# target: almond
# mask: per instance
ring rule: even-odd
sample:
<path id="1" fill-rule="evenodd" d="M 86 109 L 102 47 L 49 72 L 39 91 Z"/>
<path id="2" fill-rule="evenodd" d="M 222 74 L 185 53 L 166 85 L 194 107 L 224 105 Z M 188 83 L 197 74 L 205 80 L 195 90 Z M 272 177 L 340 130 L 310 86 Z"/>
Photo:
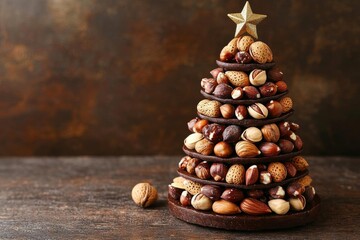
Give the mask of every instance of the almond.
<path id="1" fill-rule="evenodd" d="M 293 102 L 291 98 L 289 97 L 283 97 L 285 98 L 281 98 L 279 101 L 280 104 L 282 105 L 283 113 L 289 112 L 293 107 Z"/>
<path id="2" fill-rule="evenodd" d="M 249 52 L 251 56 L 254 60 L 255 61 L 262 64 L 268 62 L 272 62 L 273 60 L 273 55 L 271 50 L 269 46 L 263 42 L 259 41 L 252 43 L 249 48 Z"/>
<path id="3" fill-rule="evenodd" d="M 287 171 L 285 165 L 279 162 L 273 162 L 268 165 L 268 169 L 267 170 L 271 175 L 273 182 L 280 182 L 286 179 L 287 175 Z"/>
<path id="4" fill-rule="evenodd" d="M 215 213 L 225 215 L 233 215 L 241 212 L 240 208 L 234 203 L 224 200 L 217 200 L 219 201 L 215 201 L 212 206 L 212 209 Z"/>
<path id="5" fill-rule="evenodd" d="M 297 180 L 297 182 L 301 184 L 301 185 L 305 187 L 310 186 L 312 182 L 312 178 L 308 175 L 304 176 L 304 177 Z"/>
<path id="6" fill-rule="evenodd" d="M 225 77 L 226 75 L 230 83 L 236 87 L 242 87 L 249 86 L 250 84 L 249 78 L 247 74 L 245 72 L 239 71 L 229 71 L 225 72 Z"/>
<path id="7" fill-rule="evenodd" d="M 297 170 L 294 165 L 290 162 L 285 162 L 284 164 L 287 170 L 287 174 L 292 177 L 295 177 L 297 172 Z"/>
<path id="8" fill-rule="evenodd" d="M 192 195 L 196 195 L 196 194 L 201 192 L 201 187 L 203 186 L 199 183 L 186 179 L 184 182 L 185 190 L 191 194 Z"/>
<path id="9" fill-rule="evenodd" d="M 243 91 L 247 97 L 247 98 L 252 99 L 259 99 L 261 96 L 257 88 L 253 86 L 245 86 L 243 89 Z"/>
<path id="10" fill-rule="evenodd" d="M 213 100 L 204 99 L 199 102 L 197 106 L 197 110 L 199 113 L 209 117 L 220 117 L 221 115 L 220 109 L 221 103 L 217 101 Z"/>
<path id="11" fill-rule="evenodd" d="M 291 163 L 295 166 L 296 170 L 301 171 L 302 171 L 306 170 L 309 166 L 309 165 L 305 158 L 301 156 L 297 156 L 292 159 Z"/>
<path id="12" fill-rule="evenodd" d="M 246 181 L 246 185 L 251 185 L 256 183 L 259 177 L 259 172 L 257 166 L 258 165 L 253 165 L 249 167 L 246 171 L 245 177 Z"/>
<path id="13" fill-rule="evenodd" d="M 252 43 L 254 43 L 254 39 L 250 36 L 242 36 L 244 37 L 240 37 L 237 42 L 237 48 L 239 51 L 243 51 L 248 52 L 249 48 Z"/>
<path id="14" fill-rule="evenodd" d="M 259 149 L 252 143 L 248 141 L 240 141 L 236 144 L 235 148 L 236 154 L 240 157 L 255 157 L 259 155 L 261 153 Z"/>
<path id="15" fill-rule="evenodd" d="M 282 199 L 273 199 L 268 202 L 268 204 L 272 211 L 276 213 L 277 214 L 282 215 L 286 214 L 289 211 L 290 207 L 290 203 Z"/>
<path id="16" fill-rule="evenodd" d="M 239 164 L 233 164 L 228 170 L 225 180 L 227 183 L 234 184 L 243 184 L 245 179 L 245 169 L 243 165 Z"/>
<path id="17" fill-rule="evenodd" d="M 271 210 L 268 205 L 256 199 L 252 198 L 245 198 L 240 205 L 240 209 L 244 212 L 251 215 L 259 215 L 271 213 Z"/>
<path id="18" fill-rule="evenodd" d="M 229 61 L 233 59 L 235 55 L 231 52 L 231 48 L 228 46 L 226 46 L 221 50 L 220 55 L 220 60 L 225 62 Z"/>
<path id="19" fill-rule="evenodd" d="M 227 47 L 228 45 L 229 50 L 232 54 L 232 55 L 236 56 L 235 55 L 238 51 L 237 46 L 238 38 L 234 38 L 228 43 Z"/>
<path id="20" fill-rule="evenodd" d="M 279 146 L 274 143 L 270 142 L 264 142 L 259 145 L 259 148 L 263 156 L 267 157 L 278 156 L 281 150 Z"/>

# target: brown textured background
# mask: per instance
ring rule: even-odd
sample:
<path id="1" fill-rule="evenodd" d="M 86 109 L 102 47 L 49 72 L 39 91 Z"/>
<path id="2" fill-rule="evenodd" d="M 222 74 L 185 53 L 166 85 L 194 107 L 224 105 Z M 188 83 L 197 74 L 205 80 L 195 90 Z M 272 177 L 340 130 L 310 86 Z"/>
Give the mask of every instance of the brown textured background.
<path id="1" fill-rule="evenodd" d="M 225 15 L 230 12 L 240 12 L 245 1 L 233 0 L 172 0 L 75 1 L 71 0 L 35 1 L 1 0 L 0 8 L 0 155 L 129 155 L 152 154 L 180 154 L 183 139 L 188 134 L 186 123 L 196 114 L 196 104 L 201 98 L 199 92 L 200 78 L 208 76 L 221 49 L 233 36 L 235 24 Z M 319 155 L 358 155 L 358 148 L 360 128 L 359 71 L 360 46 L 359 41 L 359 1 L 330 0 L 278 1 L 250 1 L 255 13 L 267 14 L 268 18 L 258 26 L 259 37 L 271 46 L 279 66 L 283 69 L 295 103 L 296 114 L 291 118 L 302 125 L 301 135 L 305 143 L 306 154 Z"/>

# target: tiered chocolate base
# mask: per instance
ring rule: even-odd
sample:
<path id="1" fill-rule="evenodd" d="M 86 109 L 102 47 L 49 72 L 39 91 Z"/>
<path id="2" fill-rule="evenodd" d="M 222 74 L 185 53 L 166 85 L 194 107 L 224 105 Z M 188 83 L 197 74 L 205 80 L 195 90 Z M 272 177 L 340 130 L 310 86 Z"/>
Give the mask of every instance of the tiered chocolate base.
<path id="1" fill-rule="evenodd" d="M 255 230 L 268 230 L 289 228 L 304 225 L 314 221 L 319 213 L 320 205 L 320 199 L 318 195 L 316 195 L 312 202 L 309 203 L 303 211 L 297 212 L 290 212 L 285 215 L 279 215 L 273 214 L 258 216 L 254 216 L 242 214 L 236 215 L 220 215 L 210 211 L 197 211 L 191 207 L 185 207 L 181 205 L 179 201 L 175 200 L 168 196 L 168 203 L 171 214 L 180 219 L 186 222 L 206 227 L 218 228 L 222 229 L 231 230 L 254 231 Z"/>

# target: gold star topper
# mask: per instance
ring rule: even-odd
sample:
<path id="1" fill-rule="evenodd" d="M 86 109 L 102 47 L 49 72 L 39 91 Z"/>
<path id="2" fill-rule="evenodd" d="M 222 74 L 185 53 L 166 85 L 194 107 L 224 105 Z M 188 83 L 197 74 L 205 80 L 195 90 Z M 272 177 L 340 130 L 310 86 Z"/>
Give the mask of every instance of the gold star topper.
<path id="1" fill-rule="evenodd" d="M 258 24 L 264 19 L 268 16 L 267 15 L 255 14 L 253 13 L 251 8 L 249 2 L 247 1 L 244 7 L 241 12 L 242 13 L 232 13 L 228 14 L 228 17 L 237 24 L 235 35 L 235 37 L 238 37 L 247 32 L 255 38 L 257 39 L 258 37 L 256 27 L 257 23 Z"/>

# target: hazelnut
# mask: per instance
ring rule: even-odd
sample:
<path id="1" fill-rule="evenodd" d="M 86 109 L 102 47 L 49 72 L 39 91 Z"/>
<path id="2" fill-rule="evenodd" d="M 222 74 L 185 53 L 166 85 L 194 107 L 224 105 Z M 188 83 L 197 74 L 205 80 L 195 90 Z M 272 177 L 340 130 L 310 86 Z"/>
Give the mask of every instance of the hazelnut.
<path id="1" fill-rule="evenodd" d="M 196 143 L 204 138 L 203 134 L 199 133 L 194 133 L 190 134 L 184 141 L 184 145 L 190 150 L 195 149 L 195 145 Z"/>
<path id="2" fill-rule="evenodd" d="M 272 80 L 277 82 L 278 81 L 283 81 L 283 74 L 280 70 L 280 69 L 276 67 L 271 69 L 267 72 L 267 74 L 268 78 Z"/>
<path id="3" fill-rule="evenodd" d="M 213 93 L 214 90 L 217 85 L 217 83 L 215 79 L 209 78 L 203 78 L 201 81 L 201 86 L 204 90 L 205 92 L 209 94 Z"/>
<path id="4" fill-rule="evenodd" d="M 210 168 L 210 174 L 216 182 L 217 181 L 224 181 L 226 177 L 227 171 L 228 173 L 228 168 L 225 164 L 221 163 L 213 163 Z"/>
<path id="5" fill-rule="evenodd" d="M 243 91 L 247 97 L 247 98 L 252 99 L 259 99 L 261 96 L 257 88 L 253 86 L 245 86 L 243 89 Z"/>
<path id="6" fill-rule="evenodd" d="M 306 186 L 303 195 L 305 198 L 307 202 L 311 202 L 313 199 L 316 193 L 314 187 L 310 186 Z"/>
<path id="7" fill-rule="evenodd" d="M 215 144 L 205 138 L 199 141 L 195 144 L 195 151 L 203 155 L 211 155 L 213 151 L 214 145 Z"/>
<path id="8" fill-rule="evenodd" d="M 174 187 L 173 185 L 169 184 L 168 187 L 168 195 L 172 198 L 176 200 L 179 200 L 182 192 L 183 190 L 179 188 Z"/>
<path id="9" fill-rule="evenodd" d="M 275 124 L 266 124 L 268 125 L 264 125 L 261 129 L 262 134 L 264 139 L 269 142 L 273 142 L 275 143 L 279 141 L 280 135 L 280 131 L 277 125 Z"/>
<path id="10" fill-rule="evenodd" d="M 196 158 L 191 158 L 190 161 L 189 159 L 186 167 L 186 171 L 191 174 L 194 174 L 195 173 L 195 169 L 196 167 L 200 162 L 200 160 Z"/>
<path id="11" fill-rule="evenodd" d="M 203 179 L 209 179 L 210 177 L 210 164 L 205 161 L 204 161 L 200 163 L 195 167 L 195 173 L 198 178 Z"/>
<path id="12" fill-rule="evenodd" d="M 222 193 L 221 198 L 222 199 L 235 203 L 241 202 L 245 197 L 243 193 L 240 189 L 232 188 L 228 188 Z"/>
<path id="13" fill-rule="evenodd" d="M 289 201 L 290 205 L 292 210 L 298 211 L 302 211 L 305 208 L 306 204 L 306 200 L 304 196 L 301 195 L 295 198 L 290 198 Z"/>
<path id="14" fill-rule="evenodd" d="M 254 69 L 249 75 L 249 79 L 250 83 L 254 86 L 260 86 L 264 84 L 265 84 L 266 80 L 267 80 L 266 71 L 259 69 Z"/>
<path id="15" fill-rule="evenodd" d="M 231 93 L 231 97 L 236 100 L 241 99 L 242 99 L 244 95 L 243 91 L 241 87 L 236 87 L 236 89 L 235 87 Z"/>
<path id="16" fill-rule="evenodd" d="M 195 209 L 200 210 L 210 210 L 212 206 L 213 203 L 210 198 L 201 193 L 197 193 L 197 194 L 193 196 L 191 200 L 191 204 Z"/>
<path id="17" fill-rule="evenodd" d="M 180 160 L 180 161 L 178 165 L 179 169 L 185 170 L 189 161 L 191 158 L 190 156 L 186 156 L 184 157 Z"/>
<path id="18" fill-rule="evenodd" d="M 270 102 L 266 104 L 266 106 L 268 110 L 270 116 L 274 118 L 277 117 L 281 116 L 283 112 L 283 108 L 281 104 L 277 101 L 271 100 Z"/>
<path id="19" fill-rule="evenodd" d="M 222 68 L 217 68 L 212 70 L 211 69 L 210 73 L 214 79 L 217 79 L 218 74 L 224 71 L 223 70 Z"/>
<path id="20" fill-rule="evenodd" d="M 263 197 L 264 195 L 264 191 L 259 189 L 252 189 L 247 191 L 247 196 L 252 198 L 259 199 Z"/>
<path id="21" fill-rule="evenodd" d="M 244 140 L 252 142 L 252 143 L 259 142 L 262 140 L 262 134 L 261 130 L 255 127 L 250 127 L 246 129 L 242 132 L 241 138 Z"/>
<path id="22" fill-rule="evenodd" d="M 268 82 L 263 85 L 264 86 L 259 87 L 260 92 L 263 97 L 265 97 L 274 96 L 277 92 L 277 87 L 274 83 L 270 82 Z"/>
<path id="23" fill-rule="evenodd" d="M 257 147 L 252 143 L 248 141 L 240 141 L 236 144 L 235 148 L 236 154 L 240 157 L 255 157 L 259 155 L 261 153 Z"/>
<path id="24" fill-rule="evenodd" d="M 135 185 L 132 190 L 132 198 L 135 203 L 139 206 L 145 208 L 151 206 L 157 200 L 158 196 L 158 194 L 156 188 L 154 187 L 149 183 L 139 183 Z"/>
<path id="25" fill-rule="evenodd" d="M 190 193 L 186 191 L 183 191 L 181 194 L 180 198 L 180 202 L 182 206 L 189 206 L 191 205 L 191 201 L 192 197 Z"/>
<path id="26" fill-rule="evenodd" d="M 256 119 L 263 119 L 267 117 L 268 115 L 268 111 L 266 107 L 262 104 L 260 103 L 256 103 L 251 105 L 248 107 L 248 112 L 250 115 L 252 117 Z"/>
<path id="27" fill-rule="evenodd" d="M 216 143 L 217 142 L 222 141 L 222 134 L 225 128 L 224 126 L 214 123 L 210 124 L 209 124 L 204 127 L 203 126 L 202 132 L 205 138 L 211 141 L 212 142 Z"/>
<path id="28" fill-rule="evenodd" d="M 258 169 L 256 165 L 254 165 L 250 166 L 246 171 L 245 176 L 245 181 L 246 185 L 251 185 L 256 183 L 259 177 L 259 173 Z"/>
<path id="29" fill-rule="evenodd" d="M 230 85 L 223 83 L 219 84 L 215 87 L 215 88 L 213 92 L 213 95 L 220 98 L 229 98 L 231 95 L 231 93 L 233 89 Z"/>
<path id="30" fill-rule="evenodd" d="M 225 119 L 229 119 L 233 117 L 235 113 L 235 109 L 233 105 L 229 104 L 224 104 L 220 106 L 220 110 L 221 114 Z"/>
<path id="31" fill-rule="evenodd" d="M 270 142 L 264 142 L 260 144 L 259 148 L 262 154 L 267 157 L 276 156 L 280 153 L 280 147 L 274 143 Z"/>
<path id="32" fill-rule="evenodd" d="M 219 200 L 222 193 L 222 190 L 220 186 L 214 185 L 204 185 L 201 189 L 201 193 L 203 194 L 213 201 Z"/>
<path id="33" fill-rule="evenodd" d="M 282 199 L 273 199 L 268 202 L 268 204 L 272 211 L 279 215 L 283 215 L 287 213 L 290 209 L 290 205 L 289 202 Z"/>
<path id="34" fill-rule="evenodd" d="M 294 144 L 290 141 L 285 139 L 280 139 L 278 143 L 278 144 L 280 148 L 282 153 L 288 153 L 292 152 L 294 148 Z"/>
<path id="35" fill-rule="evenodd" d="M 216 156 L 225 158 L 231 156 L 233 152 L 233 148 L 232 147 L 229 143 L 222 141 L 216 144 L 214 148 L 214 153 Z"/>
<path id="36" fill-rule="evenodd" d="M 286 190 L 287 195 L 293 197 L 298 197 L 298 196 L 303 194 L 305 190 L 304 185 L 303 187 L 300 183 L 296 182 L 294 182 L 289 185 L 288 186 Z"/>
<path id="37" fill-rule="evenodd" d="M 260 173 L 259 182 L 266 185 L 267 184 L 271 183 L 271 174 L 267 171 L 261 171 Z"/>
<path id="38" fill-rule="evenodd" d="M 274 199 L 283 199 L 285 197 L 285 193 L 284 189 L 280 186 L 275 186 L 277 187 L 272 188 L 271 187 L 268 191 L 270 197 Z"/>
<path id="39" fill-rule="evenodd" d="M 202 119 L 200 120 L 198 120 L 193 127 L 193 131 L 198 133 L 202 133 L 202 131 L 203 127 L 207 125 L 209 123 L 208 120 Z"/>
<path id="40" fill-rule="evenodd" d="M 275 83 L 277 87 L 277 91 L 280 93 L 287 91 L 288 88 L 286 83 L 283 81 L 279 81 Z"/>
<path id="41" fill-rule="evenodd" d="M 216 80 L 218 84 L 223 84 L 221 83 L 228 84 L 229 84 L 229 81 L 227 76 L 222 72 L 220 72 L 217 76 Z"/>
<path id="42" fill-rule="evenodd" d="M 235 59 L 237 63 L 246 64 L 252 62 L 253 59 L 252 58 L 250 54 L 244 51 L 241 51 L 237 53 L 236 52 Z"/>
<path id="43" fill-rule="evenodd" d="M 230 143 L 234 143 L 239 141 L 241 136 L 241 128 L 239 126 L 235 125 L 228 125 L 223 132 L 222 137 L 223 135 L 223 141 Z"/>
<path id="44" fill-rule="evenodd" d="M 187 124 L 189 131 L 194 132 L 193 127 L 194 129 L 194 125 L 196 124 L 196 122 L 200 120 L 197 116 L 196 118 L 191 119 Z"/>
<path id="45" fill-rule="evenodd" d="M 246 118 L 248 114 L 247 108 L 245 106 L 241 105 L 240 105 L 236 107 L 235 111 L 235 115 L 237 119 L 242 120 Z"/>

